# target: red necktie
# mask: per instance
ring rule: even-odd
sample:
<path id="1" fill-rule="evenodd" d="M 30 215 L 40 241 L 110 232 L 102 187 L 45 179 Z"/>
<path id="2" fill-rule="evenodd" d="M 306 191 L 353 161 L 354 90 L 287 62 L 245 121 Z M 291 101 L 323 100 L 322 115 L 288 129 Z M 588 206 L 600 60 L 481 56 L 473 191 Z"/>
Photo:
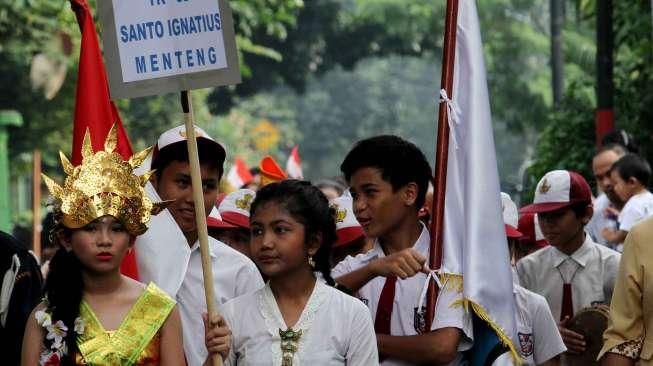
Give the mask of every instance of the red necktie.
<path id="1" fill-rule="evenodd" d="M 395 291 L 395 286 L 397 278 L 396 276 L 387 276 L 385 283 L 380 295 L 376 314 L 374 327 L 377 334 L 390 334 L 391 320 Z"/>
<path id="2" fill-rule="evenodd" d="M 562 307 L 560 320 L 564 320 L 568 315 L 570 319 L 573 315 L 572 289 L 571 284 L 569 283 L 563 283 L 563 290 Z"/>

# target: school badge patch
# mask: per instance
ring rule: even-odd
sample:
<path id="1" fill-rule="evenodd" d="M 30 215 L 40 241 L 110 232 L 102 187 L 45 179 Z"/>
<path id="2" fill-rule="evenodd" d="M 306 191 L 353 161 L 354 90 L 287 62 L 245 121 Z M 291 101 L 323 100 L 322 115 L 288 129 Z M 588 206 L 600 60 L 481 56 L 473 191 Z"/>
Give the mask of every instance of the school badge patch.
<path id="1" fill-rule="evenodd" d="M 520 341 L 521 352 L 522 356 L 527 357 L 533 354 L 534 348 L 534 341 L 532 332 L 531 334 L 518 333 L 519 343 Z"/>
<path id="2" fill-rule="evenodd" d="M 425 321 L 426 311 L 426 306 L 422 306 L 419 310 L 419 312 L 417 307 L 414 307 L 414 328 L 417 333 L 418 334 L 422 334 L 425 330 L 426 325 Z"/>

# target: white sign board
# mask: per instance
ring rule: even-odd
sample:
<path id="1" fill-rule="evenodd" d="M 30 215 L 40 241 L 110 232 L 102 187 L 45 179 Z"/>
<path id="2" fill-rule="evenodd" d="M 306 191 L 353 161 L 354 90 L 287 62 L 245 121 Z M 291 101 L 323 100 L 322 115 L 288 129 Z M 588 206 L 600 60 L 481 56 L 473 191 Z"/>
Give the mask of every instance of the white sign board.
<path id="1" fill-rule="evenodd" d="M 240 79 L 231 12 L 225 0 L 98 0 L 101 20 L 104 26 L 103 32 L 105 56 L 109 77 L 112 98 L 133 97 L 183 90 L 238 83 Z"/>

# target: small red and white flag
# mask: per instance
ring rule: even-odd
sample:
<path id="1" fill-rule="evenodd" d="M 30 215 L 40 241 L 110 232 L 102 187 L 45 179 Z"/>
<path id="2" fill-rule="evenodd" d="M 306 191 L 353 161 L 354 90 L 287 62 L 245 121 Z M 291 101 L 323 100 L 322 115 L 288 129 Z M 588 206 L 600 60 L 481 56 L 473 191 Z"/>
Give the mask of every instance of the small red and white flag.
<path id="1" fill-rule="evenodd" d="M 227 180 L 230 185 L 235 189 L 239 189 L 245 185 L 253 181 L 253 177 L 249 170 L 248 166 L 240 158 L 236 157 L 234 163 L 229 172 L 227 176 Z"/>
<path id="2" fill-rule="evenodd" d="M 301 166 L 301 162 L 298 151 L 298 146 L 293 147 L 293 148 L 286 164 L 286 171 L 289 177 L 295 179 L 303 179 L 303 174 Z"/>

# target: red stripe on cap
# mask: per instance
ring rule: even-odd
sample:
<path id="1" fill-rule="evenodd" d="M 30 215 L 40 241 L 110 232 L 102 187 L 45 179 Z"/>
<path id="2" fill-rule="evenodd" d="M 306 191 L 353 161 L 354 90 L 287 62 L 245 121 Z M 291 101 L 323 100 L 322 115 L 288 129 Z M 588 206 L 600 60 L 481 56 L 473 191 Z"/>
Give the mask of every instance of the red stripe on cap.
<path id="1" fill-rule="evenodd" d="M 348 227 L 340 229 L 336 231 L 337 239 L 333 246 L 334 247 L 338 247 L 347 245 L 359 238 L 364 236 L 364 232 L 361 226 L 353 226 L 352 227 Z"/>
<path id="2" fill-rule="evenodd" d="M 249 217 L 245 215 L 238 213 L 229 211 L 227 212 L 221 212 L 222 220 L 236 226 L 244 228 L 249 229 L 250 227 Z"/>

